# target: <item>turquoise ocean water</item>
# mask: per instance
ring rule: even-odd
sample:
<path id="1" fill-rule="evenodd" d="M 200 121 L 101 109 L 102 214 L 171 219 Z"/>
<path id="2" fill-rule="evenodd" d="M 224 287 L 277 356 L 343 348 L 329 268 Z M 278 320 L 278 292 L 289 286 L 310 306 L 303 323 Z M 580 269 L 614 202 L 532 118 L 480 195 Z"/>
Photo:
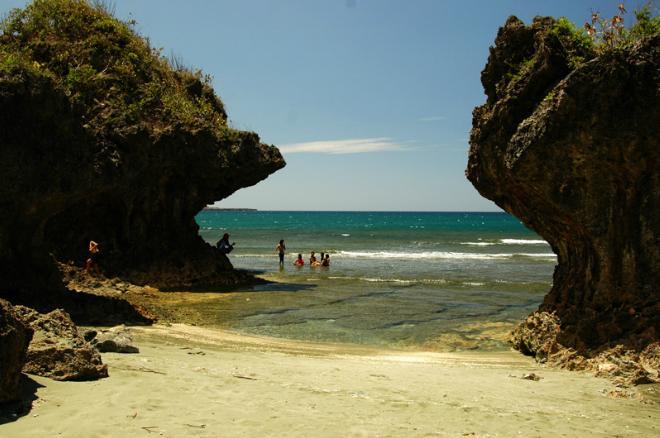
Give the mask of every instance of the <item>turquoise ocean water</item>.
<path id="1" fill-rule="evenodd" d="M 201 237 L 214 244 L 225 231 L 236 245 L 229 257 L 236 268 L 255 270 L 276 283 L 230 295 L 205 311 L 217 316 L 217 325 L 249 333 L 305 340 L 354 343 L 408 349 L 456 350 L 471 349 L 494 350 L 507 348 L 504 338 L 511 326 L 536 308 L 550 287 L 556 259 L 548 244 L 510 215 L 503 213 L 326 212 L 288 212 L 203 210 L 197 217 Z M 331 253 L 330 268 L 310 268 L 309 260 L 310 251 Z M 283 238 L 287 248 L 285 266 L 280 270 L 274 246 Z M 293 261 L 300 252 L 307 263 L 303 268 L 293 267 Z"/>

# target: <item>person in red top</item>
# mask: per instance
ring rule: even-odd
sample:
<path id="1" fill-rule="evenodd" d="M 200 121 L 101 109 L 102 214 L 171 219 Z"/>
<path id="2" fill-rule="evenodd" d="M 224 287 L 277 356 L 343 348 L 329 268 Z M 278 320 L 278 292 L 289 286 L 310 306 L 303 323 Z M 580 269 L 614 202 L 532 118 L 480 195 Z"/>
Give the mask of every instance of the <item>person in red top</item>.
<path id="1" fill-rule="evenodd" d="M 294 265 L 297 266 L 302 266 L 304 265 L 304 261 L 302 257 L 302 254 L 298 254 L 298 258 L 294 261 Z"/>

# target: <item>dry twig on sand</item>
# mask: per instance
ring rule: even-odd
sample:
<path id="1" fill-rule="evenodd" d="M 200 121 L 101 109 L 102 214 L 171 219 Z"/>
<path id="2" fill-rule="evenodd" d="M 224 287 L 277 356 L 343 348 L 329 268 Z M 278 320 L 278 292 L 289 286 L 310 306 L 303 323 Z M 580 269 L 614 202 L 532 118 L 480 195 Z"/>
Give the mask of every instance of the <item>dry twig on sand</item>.
<path id="1" fill-rule="evenodd" d="M 244 379 L 249 380 L 258 380 L 258 379 L 251 377 L 235 374 L 231 375 L 236 378 Z"/>

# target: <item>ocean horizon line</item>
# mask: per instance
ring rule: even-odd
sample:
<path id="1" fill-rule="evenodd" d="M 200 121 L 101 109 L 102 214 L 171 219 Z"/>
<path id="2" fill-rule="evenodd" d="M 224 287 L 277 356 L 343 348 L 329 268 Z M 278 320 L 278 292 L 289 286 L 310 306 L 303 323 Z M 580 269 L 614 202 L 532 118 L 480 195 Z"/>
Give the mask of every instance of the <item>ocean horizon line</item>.
<path id="1" fill-rule="evenodd" d="M 503 214 L 510 215 L 509 213 L 503 210 L 497 211 L 485 211 L 453 210 L 321 210 L 289 209 L 268 209 L 246 208 L 234 208 L 212 207 L 204 207 L 201 211 L 254 212 L 292 212 L 331 213 L 450 213 L 463 214 L 467 213 L 482 214 Z"/>

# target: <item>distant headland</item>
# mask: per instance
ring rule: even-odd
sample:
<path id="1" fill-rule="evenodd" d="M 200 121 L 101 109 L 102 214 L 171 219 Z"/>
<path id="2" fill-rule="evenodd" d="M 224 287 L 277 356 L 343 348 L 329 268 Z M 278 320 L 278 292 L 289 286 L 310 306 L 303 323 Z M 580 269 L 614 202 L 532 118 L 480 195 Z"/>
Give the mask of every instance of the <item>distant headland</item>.
<path id="1" fill-rule="evenodd" d="M 258 211 L 257 209 L 251 208 L 223 208 L 212 206 L 208 206 L 203 209 L 203 210 L 222 211 L 244 212 L 251 212 Z"/>

